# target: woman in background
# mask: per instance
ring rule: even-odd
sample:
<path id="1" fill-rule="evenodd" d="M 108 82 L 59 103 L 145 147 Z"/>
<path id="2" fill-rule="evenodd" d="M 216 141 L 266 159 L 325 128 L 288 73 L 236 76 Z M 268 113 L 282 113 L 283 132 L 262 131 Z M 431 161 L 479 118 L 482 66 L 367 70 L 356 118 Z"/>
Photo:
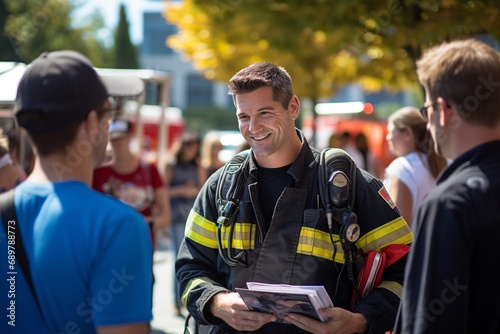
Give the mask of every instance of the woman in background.
<path id="1" fill-rule="evenodd" d="M 215 131 L 211 131 L 206 133 L 203 139 L 201 151 L 201 164 L 207 173 L 207 177 L 225 164 L 219 158 L 219 153 L 222 149 L 222 144 L 220 140 L 221 138 L 219 134 Z"/>
<path id="2" fill-rule="evenodd" d="M 172 160 L 166 165 L 165 172 L 165 183 L 168 188 L 168 192 L 170 197 L 171 219 L 171 231 L 170 235 L 175 256 L 176 256 L 184 236 L 185 223 L 197 195 L 206 179 L 206 172 L 200 164 L 200 149 L 201 141 L 198 134 L 190 132 L 186 132 L 174 143 Z M 178 285 L 174 270 L 174 288 L 175 308 L 177 316 L 183 316 L 181 311 L 182 305 L 178 289 Z"/>
<path id="3" fill-rule="evenodd" d="M 390 151 L 397 157 L 385 170 L 384 185 L 390 194 L 401 214 L 408 224 L 413 229 L 412 224 L 415 220 L 418 209 L 428 192 L 435 187 L 437 177 L 447 165 L 447 160 L 435 152 L 432 138 L 426 128 L 426 121 L 416 107 L 405 107 L 398 110 L 388 118 L 388 133 L 386 137 Z"/>

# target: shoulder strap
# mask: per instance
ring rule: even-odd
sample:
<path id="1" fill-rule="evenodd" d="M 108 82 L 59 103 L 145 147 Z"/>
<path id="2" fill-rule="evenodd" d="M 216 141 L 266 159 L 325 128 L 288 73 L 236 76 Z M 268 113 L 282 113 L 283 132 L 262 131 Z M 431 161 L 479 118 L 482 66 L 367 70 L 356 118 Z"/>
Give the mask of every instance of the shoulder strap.
<path id="1" fill-rule="evenodd" d="M 40 310 L 40 308 L 37 296 L 35 292 L 31 274 L 27 257 L 22 240 L 15 207 L 14 202 L 14 189 L 12 189 L 7 192 L 0 194 L 0 212 L 3 225 L 8 242 L 8 251 L 15 255 L 15 258 L 19 264 L 21 269 L 30 288 L 36 303 Z M 9 271 L 16 272 L 16 263 L 12 264 L 9 263 Z"/>
<path id="2" fill-rule="evenodd" d="M 249 149 L 239 153 L 234 157 L 223 167 L 217 183 L 216 194 L 216 203 L 218 214 L 218 218 L 216 223 L 217 227 L 217 241 L 219 253 L 223 260 L 230 266 L 236 266 L 245 262 L 245 252 L 242 251 L 235 255 L 232 254 L 232 234 L 234 231 L 234 221 L 239 208 L 239 203 L 245 182 L 245 169 L 247 165 L 247 161 L 249 154 Z M 227 251 L 222 248 L 222 233 L 221 231 L 223 226 L 229 228 L 228 246 Z"/>
<path id="3" fill-rule="evenodd" d="M 217 223 L 220 225 L 229 225 L 231 220 L 237 212 L 238 204 L 240 197 L 242 193 L 245 179 L 243 171 L 247 159 L 248 159 L 250 150 L 245 150 L 234 156 L 223 168 L 217 183 L 216 198 L 219 217 Z"/>

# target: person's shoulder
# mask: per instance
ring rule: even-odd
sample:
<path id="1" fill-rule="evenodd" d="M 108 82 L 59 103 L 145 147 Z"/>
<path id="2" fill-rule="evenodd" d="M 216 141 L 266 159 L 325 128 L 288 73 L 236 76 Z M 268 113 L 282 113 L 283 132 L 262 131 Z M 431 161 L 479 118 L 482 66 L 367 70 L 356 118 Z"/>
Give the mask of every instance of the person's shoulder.
<path id="1" fill-rule="evenodd" d="M 484 190 L 492 186 L 491 181 L 496 180 L 496 174 L 498 173 L 498 169 L 488 171 L 484 166 L 470 164 L 466 162 L 462 165 L 449 172 L 449 174 L 440 181 L 438 185 L 439 188 L 451 190 L 452 189 L 458 190 L 459 189 L 468 189 L 466 188 L 475 189 L 480 188 Z M 500 182 L 493 182 L 497 184 Z"/>
<path id="2" fill-rule="evenodd" d="M 394 176 L 396 176 L 404 171 L 406 171 L 410 169 L 411 165 L 408 159 L 404 156 L 401 156 L 396 158 L 386 167 L 385 172 L 390 175 L 391 174 L 397 174 Z"/>
<path id="3" fill-rule="evenodd" d="M 138 170 L 142 169 L 145 170 L 149 171 L 150 173 L 159 174 L 159 170 L 157 164 L 153 162 L 150 162 L 141 160 L 139 165 Z"/>
<path id="4" fill-rule="evenodd" d="M 392 160 L 390 164 L 388 165 L 388 169 L 391 166 L 397 166 L 406 165 L 408 161 L 405 156 L 399 156 Z"/>
<path id="5" fill-rule="evenodd" d="M 408 168 L 413 169 L 427 169 L 427 158 L 426 154 L 419 152 L 411 152 L 401 158 L 404 158 L 403 164 Z"/>
<path id="6" fill-rule="evenodd" d="M 86 198 L 85 200 L 89 207 L 98 207 L 100 210 L 95 210 L 99 217 L 110 217 L 109 222 L 110 224 L 114 221 L 122 222 L 126 220 L 130 222 L 135 221 L 139 221 L 142 225 L 144 219 L 141 214 L 129 205 L 124 203 L 118 199 L 113 197 L 109 195 L 104 194 L 92 189 L 89 190 L 93 193 L 88 196 L 88 203 Z"/>
<path id="7" fill-rule="evenodd" d="M 110 195 L 106 194 L 105 194 L 94 189 L 89 188 L 88 200 L 92 202 L 102 203 L 100 205 L 100 210 L 105 210 L 110 207 L 113 208 L 119 207 L 119 209 L 126 208 L 122 210 L 128 210 L 130 209 L 135 212 L 135 210 L 128 205 L 124 203 L 118 199 Z"/>
<path id="8" fill-rule="evenodd" d="M 500 182 L 495 182 L 492 184 L 492 180 L 496 180 L 496 176 L 487 176 L 478 166 L 470 165 L 467 161 L 464 165 L 457 168 L 444 178 L 440 180 L 434 189 L 428 195 L 426 199 L 438 203 L 445 203 L 448 208 L 457 207 L 464 209 L 475 205 L 476 200 L 482 198 L 485 200 L 491 190 L 495 195 L 500 189 Z"/>
<path id="9" fill-rule="evenodd" d="M 221 167 L 212 172 L 213 173 L 209 175 L 205 183 L 207 186 L 215 188 L 220 179 L 223 177 L 224 173 L 225 165 Z"/>
<path id="10" fill-rule="evenodd" d="M 158 169 L 157 164 L 153 162 L 145 161 L 141 160 L 141 165 L 147 168 L 156 169 Z"/>

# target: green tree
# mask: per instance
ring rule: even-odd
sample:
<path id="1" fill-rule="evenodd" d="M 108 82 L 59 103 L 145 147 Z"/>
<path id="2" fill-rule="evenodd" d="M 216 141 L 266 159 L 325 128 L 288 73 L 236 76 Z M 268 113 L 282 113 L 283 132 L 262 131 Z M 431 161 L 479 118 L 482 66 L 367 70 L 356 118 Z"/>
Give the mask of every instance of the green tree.
<path id="1" fill-rule="evenodd" d="M 417 1 L 413 0 L 362 1 L 358 0 L 339 2 L 324 0 L 297 1 L 281 0 L 261 1 L 257 0 L 184 0 L 181 5 L 168 3 L 166 14 L 168 20 L 178 25 L 179 33 L 168 40 L 170 45 L 183 53 L 193 61 L 196 67 L 204 71 L 207 78 L 226 81 L 235 71 L 253 62 L 264 59 L 283 64 L 296 80 L 294 86 L 299 96 L 315 98 L 329 96 L 345 83 L 356 82 L 371 92 L 383 88 L 403 88 L 415 84 L 414 63 L 424 49 L 432 44 L 455 38 L 464 38 L 485 32 L 494 38 L 500 38 L 500 7 L 495 0 L 476 1 L 466 0 Z"/>
<path id="2" fill-rule="evenodd" d="M 187 129 L 191 131 L 196 131 L 201 133 L 206 132 L 212 129 L 225 130 L 238 130 L 238 125 L 233 108 L 225 108 L 214 106 L 198 106 L 189 108 L 184 111 L 184 115 L 187 121 Z"/>
<path id="3" fill-rule="evenodd" d="M 6 22 L 8 11 L 7 13 L 7 8 L 4 0 L 0 0 L 0 32 L 3 32 L 0 36 L 0 60 L 7 61 L 19 61 L 19 57 L 15 54 L 14 46 L 10 38 L 3 33 Z"/>
<path id="4" fill-rule="evenodd" d="M 2 32 L 14 46 L 16 54 L 20 61 L 29 63 L 43 52 L 64 49 L 71 49 L 81 52 L 89 57 L 96 66 L 104 66 L 103 57 L 107 49 L 95 38 L 95 32 L 103 27 L 102 19 L 95 18 L 90 24 L 83 27 L 73 27 L 71 15 L 75 7 L 69 0 L 48 0 L 44 1 L 34 0 L 5 0 L 5 25 Z"/>
<path id="5" fill-rule="evenodd" d="M 119 10 L 119 22 L 115 34 L 114 59 L 114 67 L 119 68 L 125 68 L 132 69 L 139 68 L 139 64 L 137 55 L 137 51 L 134 45 L 132 44 L 129 33 L 129 25 L 126 14 L 125 7 L 122 3 Z"/>

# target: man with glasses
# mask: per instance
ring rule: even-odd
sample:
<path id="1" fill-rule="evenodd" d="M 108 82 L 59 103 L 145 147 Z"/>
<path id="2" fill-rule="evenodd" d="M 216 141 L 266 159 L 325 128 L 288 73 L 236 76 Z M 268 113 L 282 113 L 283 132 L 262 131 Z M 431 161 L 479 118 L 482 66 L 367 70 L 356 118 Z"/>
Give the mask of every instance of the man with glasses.
<path id="1" fill-rule="evenodd" d="M 0 333 L 148 333 L 148 323 L 151 319 L 151 243 L 146 225 L 142 217 L 126 204 L 94 191 L 90 187 L 93 169 L 103 160 L 108 139 L 108 122 L 111 116 L 107 90 L 88 59 L 75 51 L 57 51 L 43 54 L 31 63 L 20 82 L 14 111 L 18 124 L 26 130 L 36 150 L 37 155 L 34 169 L 28 178 L 15 189 L 13 198 L 17 219 L 2 218 L 5 228 L 0 227 L 0 269 L 1 309 L 5 311 L 0 326 Z M 21 242 L 24 246 L 29 271 L 22 267 L 20 258 Z"/>
<path id="2" fill-rule="evenodd" d="M 500 179 L 498 175 L 500 162 L 500 57 L 494 49 L 481 42 L 470 39 L 442 44 L 429 50 L 417 63 L 418 78 L 425 90 L 426 103 L 421 111 L 428 122 L 427 127 L 435 141 L 435 150 L 454 162 L 440 175 L 437 187 L 429 194 L 418 212 L 415 239 L 408 261 L 404 284 L 404 291 L 396 325 L 396 333 L 498 333 L 500 328 L 498 313 L 500 306 L 500 273 L 494 266 L 500 262 L 500 254 L 496 249 L 500 232 Z"/>

